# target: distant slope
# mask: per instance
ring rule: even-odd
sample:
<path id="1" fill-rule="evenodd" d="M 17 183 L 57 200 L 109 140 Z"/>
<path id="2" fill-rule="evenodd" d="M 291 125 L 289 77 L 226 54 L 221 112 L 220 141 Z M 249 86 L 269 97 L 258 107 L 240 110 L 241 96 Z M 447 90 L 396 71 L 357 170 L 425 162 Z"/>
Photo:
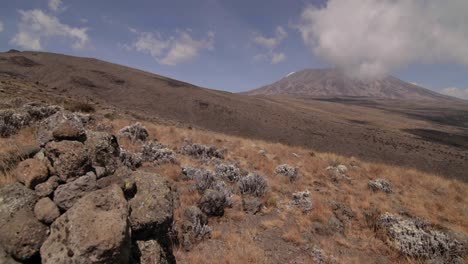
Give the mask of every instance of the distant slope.
<path id="1" fill-rule="evenodd" d="M 114 108 L 121 112 L 134 113 L 149 119 L 157 119 L 239 136 L 308 147 L 324 152 L 330 152 L 348 156 L 354 156 L 367 160 L 412 167 L 449 177 L 462 178 L 468 181 L 468 144 L 463 143 L 468 135 L 468 103 L 438 101 L 417 105 L 414 101 L 392 102 L 373 100 L 339 101 L 328 100 L 303 100 L 298 98 L 249 96 L 207 89 L 162 76 L 95 59 L 40 52 L 12 52 L 0 54 L 0 97 L 32 97 L 44 100 L 57 97 L 61 100 L 77 100 L 89 102 L 102 109 Z M 452 135 L 457 135 L 458 140 L 454 142 L 440 139 Z"/>
<path id="2" fill-rule="evenodd" d="M 245 94 L 254 95 L 276 95 L 300 97 L 361 97 L 385 99 L 416 100 L 457 100 L 455 99 L 403 81 L 391 76 L 379 80 L 369 81 L 363 81 L 349 77 L 339 70 L 333 69 L 309 69 L 289 74 L 280 80 L 272 84 L 247 92 Z"/>

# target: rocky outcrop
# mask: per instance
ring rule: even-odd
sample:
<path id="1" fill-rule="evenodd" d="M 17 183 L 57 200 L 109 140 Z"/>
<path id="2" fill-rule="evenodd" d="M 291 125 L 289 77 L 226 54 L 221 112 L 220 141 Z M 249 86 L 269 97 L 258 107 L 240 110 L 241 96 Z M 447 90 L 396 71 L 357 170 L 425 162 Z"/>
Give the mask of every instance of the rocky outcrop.
<path id="1" fill-rule="evenodd" d="M 467 245 L 453 237 L 449 233 L 433 228 L 428 222 L 418 218 L 406 218 L 386 213 L 380 216 L 377 225 L 385 234 L 385 239 L 389 245 L 393 247 L 401 253 L 408 256 L 416 258 L 420 258 L 433 261 L 435 263 L 463 263 L 467 249 Z"/>
<path id="2" fill-rule="evenodd" d="M 97 189 L 96 177 L 93 172 L 86 175 L 82 176 L 75 180 L 65 184 L 58 186 L 54 193 L 54 201 L 61 210 L 67 210 L 73 206 L 79 199 L 87 194 L 87 193 Z"/>
<path id="3" fill-rule="evenodd" d="M 85 146 L 81 142 L 75 141 L 62 141 L 58 142 L 49 142 L 45 147 L 45 151 L 46 155 L 52 162 L 54 168 L 61 181 L 67 181 L 69 180 L 85 174 L 91 169 L 91 163 L 87 152 Z"/>
<path id="4" fill-rule="evenodd" d="M 38 221 L 34 216 L 33 211 L 37 198 L 33 191 L 18 183 L 14 183 L 0 188 L 0 243 L 6 252 L 17 260 L 24 261 L 30 260 L 39 253 L 39 249 L 47 235 L 47 227 Z"/>
<path id="5" fill-rule="evenodd" d="M 173 221 L 174 201 L 174 195 L 173 188 L 169 182 L 159 175 L 151 173 L 136 171 L 133 175 L 137 188 L 137 193 L 129 202 L 131 210 L 130 219 L 133 235 L 139 240 L 151 237 L 157 237 L 168 232 Z"/>
<path id="6" fill-rule="evenodd" d="M 14 172 L 17 180 L 25 185 L 29 188 L 34 189 L 35 186 L 47 180 L 49 176 L 49 172 L 47 166 L 42 162 L 36 159 L 28 159 L 19 163 L 17 167 Z"/>
<path id="7" fill-rule="evenodd" d="M 104 132 L 97 132 L 89 131 L 85 134 L 87 135 L 87 139 L 85 143 L 85 146 L 88 152 L 89 157 L 91 161 L 94 166 L 99 166 L 105 168 L 105 175 L 113 174 L 120 164 L 120 148 L 117 139 L 114 135 Z"/>
<path id="8" fill-rule="evenodd" d="M 71 208 L 54 222 L 51 227 L 51 234 L 44 243 L 41 248 L 41 258 L 43 264 L 54 263 L 128 263 L 130 255 L 130 230 L 127 219 L 128 215 L 128 205 L 121 190 L 118 186 L 114 185 L 107 188 L 90 193 L 81 199 Z"/>
<path id="9" fill-rule="evenodd" d="M 86 139 L 84 125 L 80 117 L 76 114 L 65 111 L 59 111 L 41 122 L 38 129 L 37 135 L 37 139 L 39 143 L 43 146 L 49 142 L 54 140 L 76 140 L 83 141 Z"/>

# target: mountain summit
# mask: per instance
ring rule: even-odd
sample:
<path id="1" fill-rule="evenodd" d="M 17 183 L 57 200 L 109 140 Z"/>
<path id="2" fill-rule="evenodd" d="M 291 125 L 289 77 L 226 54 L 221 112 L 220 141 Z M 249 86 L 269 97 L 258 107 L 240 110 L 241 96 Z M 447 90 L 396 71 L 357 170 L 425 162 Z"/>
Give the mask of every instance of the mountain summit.
<path id="1" fill-rule="evenodd" d="M 383 99 L 418 100 L 450 100 L 455 99 L 410 83 L 405 82 L 392 76 L 388 76 L 378 80 L 361 80 L 350 77 L 341 71 L 336 69 L 308 69 L 297 72 L 291 73 L 280 80 L 274 83 L 246 92 L 246 94 L 253 95 L 275 95 L 299 97 L 363 97 Z"/>

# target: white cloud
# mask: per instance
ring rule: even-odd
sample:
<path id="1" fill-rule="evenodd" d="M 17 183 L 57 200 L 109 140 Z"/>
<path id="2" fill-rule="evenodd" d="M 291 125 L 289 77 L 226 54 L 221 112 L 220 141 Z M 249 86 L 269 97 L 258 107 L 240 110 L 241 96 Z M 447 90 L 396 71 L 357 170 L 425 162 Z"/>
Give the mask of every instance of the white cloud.
<path id="1" fill-rule="evenodd" d="M 252 41 L 256 44 L 258 45 L 269 49 L 272 50 L 278 46 L 281 42 L 283 40 L 287 37 L 287 34 L 285 30 L 280 26 L 276 27 L 276 32 L 274 37 L 266 37 L 258 33 L 254 33 L 254 35 Z"/>
<path id="2" fill-rule="evenodd" d="M 468 1 L 462 0 L 441 1 L 437 0 L 329 0 L 326 5 L 320 8 L 309 6 L 303 11 L 298 28 L 306 45 L 310 47 L 313 52 L 328 62 L 339 67 L 356 76 L 372 78 L 380 77 L 392 71 L 413 63 L 426 63 L 447 62 L 468 65 L 468 22 L 466 18 L 468 7 Z"/>
<path id="3" fill-rule="evenodd" d="M 188 30 L 184 31 L 178 31 L 176 36 L 172 36 L 167 38 L 162 37 L 160 33 L 144 32 L 140 32 L 130 27 L 130 31 L 138 35 L 137 40 L 129 47 L 143 53 L 149 54 L 160 64 L 173 66 L 183 62 L 185 62 L 197 57 L 202 50 L 212 50 L 214 42 L 214 32 L 208 32 L 207 37 L 199 40 L 193 39 Z"/>
<path id="4" fill-rule="evenodd" d="M 89 42 L 89 37 L 87 33 L 87 28 L 72 27 L 68 25 L 61 23 L 57 17 L 43 13 L 43 11 L 35 9 L 37 10 L 30 10 L 26 11 L 20 10 L 21 20 L 18 26 L 19 31 L 11 40 L 12 43 L 26 49 L 39 50 L 43 49 L 44 41 L 52 37 L 60 37 L 74 41 L 71 46 L 76 49 L 81 49 L 86 47 Z"/>
<path id="5" fill-rule="evenodd" d="M 283 53 L 273 53 L 272 55 L 271 62 L 272 64 L 276 64 L 285 60 L 286 60 L 286 55 Z"/>
<path id="6" fill-rule="evenodd" d="M 460 98 L 464 99 L 468 99 L 468 89 L 464 89 L 453 87 L 450 87 L 443 89 L 440 91 L 444 94 Z"/>
<path id="7" fill-rule="evenodd" d="M 58 12 L 63 10 L 62 4 L 62 0 L 49 0 L 48 5 L 50 10 L 55 11 L 53 12 Z"/>
<path id="8" fill-rule="evenodd" d="M 3 32 L 4 28 L 3 22 L 1 20 L 0 22 L 0 32 Z"/>
<path id="9" fill-rule="evenodd" d="M 254 60 L 259 61 L 270 61 L 271 64 L 276 64 L 285 60 L 287 56 L 281 52 L 274 52 L 278 45 L 287 37 L 287 32 L 280 25 L 276 29 L 274 37 L 266 37 L 263 35 L 255 32 L 252 38 L 252 42 L 261 47 L 267 49 L 266 53 L 261 53 L 254 56 Z"/>

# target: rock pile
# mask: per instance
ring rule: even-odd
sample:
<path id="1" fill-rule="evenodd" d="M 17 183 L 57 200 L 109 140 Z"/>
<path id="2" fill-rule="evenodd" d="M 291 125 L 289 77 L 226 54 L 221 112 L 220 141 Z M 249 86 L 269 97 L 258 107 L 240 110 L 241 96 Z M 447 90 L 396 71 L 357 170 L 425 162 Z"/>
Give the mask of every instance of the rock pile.
<path id="1" fill-rule="evenodd" d="M 133 172 L 124 165 L 134 168 L 135 162 L 127 163 L 121 161 L 121 150 L 115 136 L 105 132 L 86 131 L 86 125 L 78 115 L 59 110 L 40 123 L 39 143 L 43 146 L 35 156 L 20 162 L 14 172 L 19 182 L 0 188 L 0 260 L 27 262 L 58 263 L 175 263 L 172 248 L 171 235 L 174 219 L 174 206 L 177 194 L 173 185 L 162 177 L 156 174 L 137 171 Z M 35 116 L 46 116 L 39 112 Z"/>

